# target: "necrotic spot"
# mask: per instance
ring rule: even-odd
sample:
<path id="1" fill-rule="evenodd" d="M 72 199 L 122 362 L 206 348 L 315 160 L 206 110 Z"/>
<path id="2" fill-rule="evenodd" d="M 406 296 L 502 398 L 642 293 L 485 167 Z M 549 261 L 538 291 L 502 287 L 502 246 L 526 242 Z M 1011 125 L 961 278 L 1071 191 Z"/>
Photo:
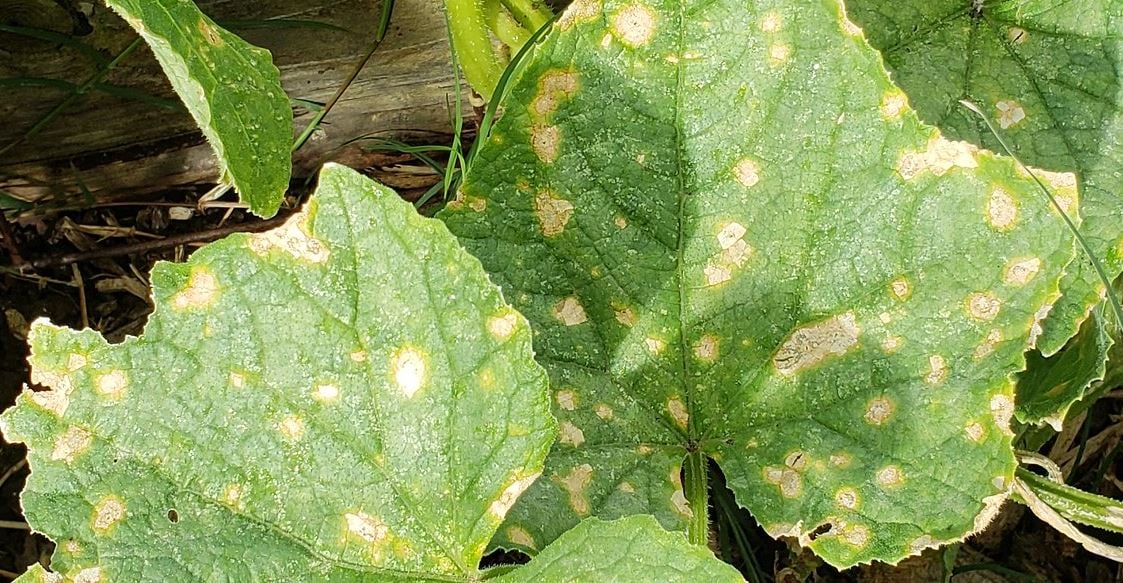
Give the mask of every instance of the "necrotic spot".
<path id="1" fill-rule="evenodd" d="M 856 319 L 852 311 L 796 330 L 782 344 L 773 359 L 776 369 L 784 376 L 794 375 L 821 362 L 828 357 L 842 355 L 857 345 L 860 331 L 856 323 Z"/>

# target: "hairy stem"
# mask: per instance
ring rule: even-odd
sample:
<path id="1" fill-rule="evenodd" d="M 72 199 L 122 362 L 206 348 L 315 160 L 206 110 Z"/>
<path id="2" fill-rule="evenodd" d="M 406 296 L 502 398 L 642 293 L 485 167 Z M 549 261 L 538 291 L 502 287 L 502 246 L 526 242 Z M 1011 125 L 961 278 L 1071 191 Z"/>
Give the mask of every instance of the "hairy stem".
<path id="1" fill-rule="evenodd" d="M 490 101 L 494 88 L 504 70 L 504 64 L 492 44 L 485 14 L 484 5 L 480 0 L 445 0 L 447 18 L 452 44 L 461 68 L 469 84 L 486 100 Z"/>
<path id="2" fill-rule="evenodd" d="M 540 0 L 502 0 L 503 5 L 507 8 L 518 22 L 525 28 L 532 32 L 539 29 L 552 18 L 553 14 L 549 7 Z"/>
<path id="3" fill-rule="evenodd" d="M 492 31 L 499 40 L 513 51 L 520 49 L 529 38 L 531 33 L 522 27 L 512 14 L 507 10 L 499 0 L 484 0 L 485 15 Z"/>
<path id="4" fill-rule="evenodd" d="M 684 468 L 684 492 L 693 516 L 688 527 L 688 539 L 690 543 L 705 546 L 709 541 L 709 523 L 708 512 L 709 508 L 708 491 L 707 461 L 702 453 L 696 451 L 688 454 L 686 460 Z"/>

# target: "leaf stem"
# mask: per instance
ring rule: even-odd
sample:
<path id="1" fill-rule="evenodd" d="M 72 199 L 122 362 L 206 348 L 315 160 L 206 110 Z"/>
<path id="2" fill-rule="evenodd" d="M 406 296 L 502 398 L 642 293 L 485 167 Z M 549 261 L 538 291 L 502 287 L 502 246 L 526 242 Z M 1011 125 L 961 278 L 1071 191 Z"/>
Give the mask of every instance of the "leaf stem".
<path id="1" fill-rule="evenodd" d="M 504 71 L 504 64 L 492 44 L 483 4 L 480 0 L 445 0 L 446 10 L 451 39 L 461 68 L 470 85 L 486 100 L 490 101 L 495 86 Z"/>
<path id="2" fill-rule="evenodd" d="M 502 4 L 507 8 L 518 22 L 525 28 L 531 31 L 536 31 L 552 18 L 553 14 L 549 7 L 541 2 L 534 0 L 502 0 Z"/>
<path id="3" fill-rule="evenodd" d="M 684 493 L 688 502 L 692 515 L 688 528 L 688 539 L 690 543 L 705 546 L 709 544 L 709 521 L 708 512 L 709 508 L 708 491 L 707 460 L 701 452 L 694 451 L 687 454 L 684 470 Z"/>

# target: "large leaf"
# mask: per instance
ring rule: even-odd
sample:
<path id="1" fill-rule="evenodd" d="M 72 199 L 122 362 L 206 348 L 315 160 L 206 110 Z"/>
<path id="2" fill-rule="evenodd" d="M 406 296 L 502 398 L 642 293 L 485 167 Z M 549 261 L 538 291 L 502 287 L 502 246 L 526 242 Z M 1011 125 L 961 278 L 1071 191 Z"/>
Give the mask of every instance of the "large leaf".
<path id="1" fill-rule="evenodd" d="M 1071 236 L 1012 161 L 945 138 L 921 124 L 836 0 L 765 1 L 581 0 L 569 8 L 547 39 L 530 55 L 504 104 L 505 114 L 475 160 L 458 197 L 441 215 L 533 324 L 537 355 L 550 374 L 560 437 L 539 480 L 513 509 L 498 544 L 534 552 L 584 517 L 652 513 L 667 527 L 682 529 L 706 493 L 682 491 L 680 473 L 684 456 L 716 458 L 739 500 L 773 535 L 797 535 L 835 566 L 899 558 L 982 527 L 1008 490 L 1014 466 L 1011 449 L 1012 383 L 1039 309 L 1055 298 L 1062 269 L 1074 256 Z"/>
<path id="2" fill-rule="evenodd" d="M 687 546 L 681 534 L 664 532 L 655 520 L 648 516 L 636 516 L 605 523 L 595 518 L 584 521 L 564 534 L 526 565 L 505 576 L 496 579 L 496 583 L 601 583 L 607 581 L 636 581 L 693 583 L 701 581 L 738 582 L 744 581 L 733 567 L 718 561 L 707 548 L 696 546 Z"/>
<path id="3" fill-rule="evenodd" d="M 1040 425 L 1048 423 L 1057 431 L 1061 431 L 1063 422 L 1071 406 L 1084 397 L 1092 383 L 1104 378 L 1109 352 L 1113 342 L 1101 313 L 1094 309 L 1091 316 L 1083 324 L 1078 334 L 1059 352 L 1047 357 L 1037 350 L 1027 353 L 1027 369 L 1018 377 L 1016 418 L 1021 422 Z"/>
<path id="4" fill-rule="evenodd" d="M 186 265 L 158 264 L 152 275 L 157 307 L 142 337 L 111 346 L 99 335 L 36 323 L 31 334 L 33 379 L 51 390 L 25 393 L 2 419 L 7 440 L 28 442 L 32 473 L 22 500 L 30 524 L 59 543 L 51 568 L 77 580 L 160 580 L 477 580 L 477 562 L 511 504 L 538 475 L 556 431 L 549 409 L 545 373 L 533 362 L 529 327 L 440 223 L 420 216 L 388 190 L 340 166 L 323 171 L 319 188 L 307 209 L 277 230 L 259 235 L 236 235 L 197 251 Z M 702 561 L 692 549 L 677 555 L 654 528 L 634 532 L 622 527 L 596 527 L 566 548 L 573 554 L 587 541 L 650 540 L 663 546 L 667 561 Z"/>
<path id="5" fill-rule="evenodd" d="M 648 581 L 664 583 L 691 583 L 703 580 L 718 583 L 735 583 L 743 580 L 734 568 L 719 561 L 707 549 L 686 545 L 682 536 L 665 532 L 651 517 L 635 516 L 611 522 L 590 519 L 569 531 L 528 564 L 492 579 L 497 583 L 601 583 L 605 581 Z M 100 568 L 94 567 L 65 576 L 48 572 L 35 564 L 25 575 L 17 580 L 21 583 L 87 583 L 104 580 Z M 294 580 L 308 580 L 308 573 L 299 573 Z M 379 581 L 396 578 L 382 573 Z M 405 578 L 411 581 L 422 580 L 411 575 Z M 438 581 L 454 581 L 454 578 L 439 578 Z"/>
<path id="6" fill-rule="evenodd" d="M 268 51 L 254 46 L 222 28 L 200 11 L 191 0 L 106 0 L 107 4 L 124 18 L 147 42 L 173 86 L 214 150 L 223 181 L 229 181 L 254 213 L 260 216 L 272 216 L 278 209 L 288 185 L 291 172 L 292 112 L 289 100 L 280 84 L 279 75 Z"/>
<path id="7" fill-rule="evenodd" d="M 997 122 L 1005 138 L 1024 162 L 1050 171 L 1043 174 L 1060 198 L 1074 197 L 1073 188 L 1079 184 L 1083 222 L 1080 228 L 1111 279 L 1123 272 L 1123 81 L 1123 3 L 1113 0 L 1019 0 L 1015 1 L 939 0 L 902 2 L 895 0 L 849 0 L 846 5 L 873 45 L 881 50 L 895 80 L 904 90 L 922 118 L 954 137 L 1001 152 L 1001 146 L 977 116 L 959 105 L 961 98 L 973 101 Z M 1045 355 L 1052 355 L 1077 331 L 1078 325 L 1105 289 L 1087 256 L 1081 254 L 1063 283 L 1064 297 L 1053 307 L 1038 345 Z M 1075 173 L 1077 181 L 1060 173 Z"/>

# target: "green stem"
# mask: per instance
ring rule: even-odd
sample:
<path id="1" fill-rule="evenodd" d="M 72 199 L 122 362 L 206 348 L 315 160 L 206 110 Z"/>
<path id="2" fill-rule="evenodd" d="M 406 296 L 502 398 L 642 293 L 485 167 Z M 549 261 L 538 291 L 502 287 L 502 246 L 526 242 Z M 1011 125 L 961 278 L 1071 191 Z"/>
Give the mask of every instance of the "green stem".
<path id="1" fill-rule="evenodd" d="M 500 0 L 484 0 L 484 7 L 488 23 L 496 37 L 513 51 L 519 50 L 530 37 L 530 32 L 523 28 L 505 7 L 501 4 Z"/>
<path id="2" fill-rule="evenodd" d="M 1016 470 L 1016 476 L 1035 494 L 1046 504 L 1068 520 L 1116 533 L 1123 533 L 1123 523 L 1118 516 L 1119 501 L 1075 488 L 1040 476 L 1020 466 Z"/>
<path id="3" fill-rule="evenodd" d="M 505 68 L 500 56 L 493 47 L 485 16 L 483 3 L 479 0 L 445 0 L 447 18 L 452 44 L 461 68 L 469 84 L 486 100 L 490 101 L 494 89 Z"/>
<path id="4" fill-rule="evenodd" d="M 690 543 L 705 546 L 709 543 L 709 521 L 708 512 L 709 508 L 708 491 L 707 461 L 701 452 L 694 451 L 688 454 L 686 459 L 684 471 L 684 493 L 687 499 L 692 514 L 692 518 L 688 526 L 688 539 Z"/>
<path id="5" fill-rule="evenodd" d="M 525 28 L 532 32 L 540 28 L 554 16 L 549 7 L 535 0 L 502 0 L 503 5 L 507 8 L 518 22 Z"/>

